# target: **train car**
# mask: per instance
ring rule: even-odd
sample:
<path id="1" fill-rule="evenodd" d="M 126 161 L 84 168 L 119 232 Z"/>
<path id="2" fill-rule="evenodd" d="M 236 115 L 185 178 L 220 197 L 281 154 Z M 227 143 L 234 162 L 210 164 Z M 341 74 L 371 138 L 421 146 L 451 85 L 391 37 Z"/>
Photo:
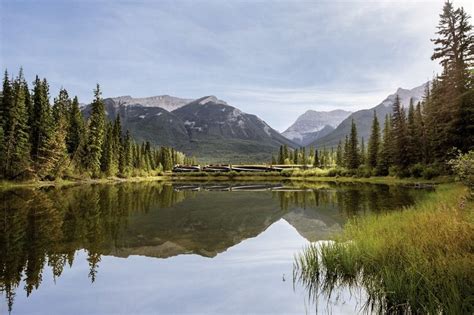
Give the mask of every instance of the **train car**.
<path id="1" fill-rule="evenodd" d="M 287 169 L 304 169 L 312 167 L 308 165 L 299 165 L 295 164 L 293 165 L 272 165 L 271 167 L 273 171 L 281 171 Z"/>
<path id="2" fill-rule="evenodd" d="M 207 165 L 202 168 L 202 171 L 207 172 L 227 172 L 231 171 L 231 169 L 230 165 Z"/>
<path id="3" fill-rule="evenodd" d="M 197 172 L 201 171 L 201 167 L 198 165 L 175 165 L 172 170 L 173 172 L 178 173 Z"/>
<path id="4" fill-rule="evenodd" d="M 231 171 L 242 172 L 267 172 L 272 171 L 272 168 L 270 166 L 262 165 L 232 165 L 231 169 L 233 170 Z"/>

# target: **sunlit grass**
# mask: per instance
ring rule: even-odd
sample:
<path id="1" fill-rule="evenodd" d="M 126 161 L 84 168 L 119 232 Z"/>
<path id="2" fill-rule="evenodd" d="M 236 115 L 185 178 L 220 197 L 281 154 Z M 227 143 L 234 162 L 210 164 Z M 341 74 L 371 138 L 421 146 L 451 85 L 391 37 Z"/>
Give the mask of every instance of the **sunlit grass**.
<path id="1" fill-rule="evenodd" d="M 295 258 L 295 281 L 299 281 L 307 287 L 311 296 L 328 295 L 340 286 L 361 286 L 367 291 L 368 299 L 366 307 L 380 311 L 426 313 L 471 314 L 474 310 L 474 236 L 473 203 L 464 199 L 467 190 L 458 184 L 441 185 L 430 197 L 418 204 L 399 211 L 378 215 L 373 215 L 352 220 L 345 227 L 343 233 L 332 242 L 311 245 Z"/>

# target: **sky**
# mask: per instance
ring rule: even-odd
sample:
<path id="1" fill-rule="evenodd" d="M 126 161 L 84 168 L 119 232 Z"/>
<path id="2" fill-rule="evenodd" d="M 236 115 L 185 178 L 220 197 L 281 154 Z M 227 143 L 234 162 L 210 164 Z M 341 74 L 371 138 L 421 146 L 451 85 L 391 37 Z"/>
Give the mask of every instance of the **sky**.
<path id="1" fill-rule="evenodd" d="M 278 131 L 283 131 L 301 114 L 310 109 L 317 110 L 343 109 L 352 111 L 375 106 L 399 87 L 413 88 L 429 80 L 439 69 L 437 62 L 430 60 L 437 23 L 444 1 L 382 0 L 378 1 L 228 0 L 141 0 L 137 1 L 107 0 L 0 0 L 0 65 L 15 75 L 21 65 L 29 82 L 37 75 L 48 78 L 52 100 L 57 94 L 60 87 L 66 88 L 70 95 L 77 95 L 83 104 L 91 101 L 95 84 L 100 83 L 104 97 L 127 95 L 142 97 L 166 94 L 186 98 L 197 98 L 212 94 L 246 112 L 258 115 Z M 472 17 L 474 11 L 474 3 L 468 0 L 453 0 L 454 6 L 463 6 Z"/>

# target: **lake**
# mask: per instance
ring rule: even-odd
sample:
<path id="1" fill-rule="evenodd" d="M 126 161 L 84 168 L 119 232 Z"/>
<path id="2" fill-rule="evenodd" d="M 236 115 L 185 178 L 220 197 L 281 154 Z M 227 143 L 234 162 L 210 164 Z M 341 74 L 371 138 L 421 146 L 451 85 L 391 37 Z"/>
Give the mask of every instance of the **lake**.
<path id="1" fill-rule="evenodd" d="M 233 313 L 300 314 L 310 312 L 351 314 L 363 308 L 363 293 L 342 291 L 328 299 L 310 300 L 305 288 L 293 284 L 293 257 L 311 242 L 323 240 L 340 231 L 346 221 L 351 217 L 386 211 L 412 204 L 426 195 L 427 191 L 399 186 L 321 183 L 304 186 L 287 183 L 176 183 L 142 182 L 132 183 L 69 186 L 60 188 L 25 188 L 0 191 L 0 314 L 93 314 L 137 314 L 174 313 L 229 314 Z"/>

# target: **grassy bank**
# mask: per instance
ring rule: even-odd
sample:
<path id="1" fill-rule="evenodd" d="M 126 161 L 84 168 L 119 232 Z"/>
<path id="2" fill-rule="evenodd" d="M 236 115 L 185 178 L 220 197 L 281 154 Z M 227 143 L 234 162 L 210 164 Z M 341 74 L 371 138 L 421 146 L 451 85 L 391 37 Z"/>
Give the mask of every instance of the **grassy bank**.
<path id="1" fill-rule="evenodd" d="M 112 177 L 96 179 L 63 179 L 51 181 L 41 181 L 37 180 L 23 181 L 0 181 L 0 189 L 5 189 L 25 187 L 42 187 L 53 186 L 57 187 L 62 186 L 84 184 L 95 184 L 121 182 L 131 182 L 154 181 L 159 181 L 168 180 L 168 176 L 148 176 L 144 177 L 130 177 L 128 178 Z"/>
<path id="2" fill-rule="evenodd" d="M 66 186 L 65 185 L 123 182 L 160 181 L 191 181 L 196 182 L 219 181 L 277 181 L 292 182 L 300 184 L 304 183 L 325 182 L 356 183 L 358 182 L 365 183 L 397 185 L 436 184 L 444 183 L 452 181 L 452 177 L 438 177 L 430 180 L 419 178 L 400 178 L 387 176 L 385 177 L 342 177 L 336 176 L 332 177 L 324 176 L 296 175 L 291 176 L 283 175 L 278 172 L 244 173 L 210 173 L 201 172 L 197 173 L 177 173 L 179 174 L 166 173 L 160 176 L 153 176 L 133 177 L 125 178 L 113 177 L 97 179 L 73 179 L 49 181 L 40 181 L 36 180 L 26 181 L 0 181 L 0 189 L 20 187 Z"/>
<path id="3" fill-rule="evenodd" d="M 349 182 L 354 183 L 358 182 L 380 184 L 404 184 L 408 185 L 423 184 L 435 184 L 451 182 L 454 178 L 447 176 L 442 176 L 431 179 L 415 178 L 401 178 L 389 176 L 381 177 L 359 177 L 327 176 L 325 173 L 316 175 L 309 172 L 238 172 L 226 172 L 218 173 L 197 172 L 193 173 L 178 173 L 166 175 L 165 178 L 176 181 L 280 181 L 303 182 Z"/>
<path id="4" fill-rule="evenodd" d="M 295 259 L 295 280 L 305 284 L 312 294 L 329 294 L 340 286 L 362 286 L 367 291 L 369 299 L 366 305 L 369 309 L 373 307 L 382 312 L 404 312 L 423 313 L 472 314 L 474 310 L 474 227 L 473 201 L 466 201 L 467 189 L 463 186 L 456 184 L 441 185 L 430 197 L 420 203 L 397 212 L 368 216 L 353 220 L 346 225 L 342 234 L 332 242 L 312 245 L 306 249 Z"/>

